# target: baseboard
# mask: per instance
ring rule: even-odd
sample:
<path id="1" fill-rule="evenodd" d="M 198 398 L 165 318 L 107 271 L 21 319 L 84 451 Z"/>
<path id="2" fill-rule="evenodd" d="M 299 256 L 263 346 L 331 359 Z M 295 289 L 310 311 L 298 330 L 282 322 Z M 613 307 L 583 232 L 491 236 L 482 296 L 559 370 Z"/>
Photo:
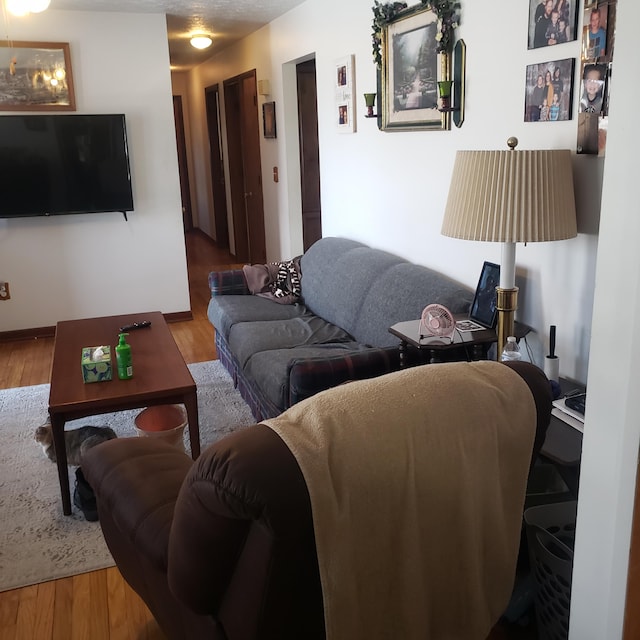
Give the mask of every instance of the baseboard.
<path id="1" fill-rule="evenodd" d="M 24 340 L 47 338 L 54 337 L 56 328 L 55 326 L 43 327 L 28 329 L 0 332 L 0 343 Z M 193 320 L 193 316 L 191 310 L 186 311 L 163 314 L 166 322 L 170 323 Z"/>
<path id="2" fill-rule="evenodd" d="M 55 337 L 55 326 L 50 326 L 48 327 L 42 327 L 29 329 L 0 332 L 0 343 L 23 340 L 46 338 Z"/>
<path id="3" fill-rule="evenodd" d="M 190 310 L 188 311 L 179 312 L 163 314 L 164 318 L 167 323 L 171 323 L 192 320 L 193 318 L 192 312 Z"/>

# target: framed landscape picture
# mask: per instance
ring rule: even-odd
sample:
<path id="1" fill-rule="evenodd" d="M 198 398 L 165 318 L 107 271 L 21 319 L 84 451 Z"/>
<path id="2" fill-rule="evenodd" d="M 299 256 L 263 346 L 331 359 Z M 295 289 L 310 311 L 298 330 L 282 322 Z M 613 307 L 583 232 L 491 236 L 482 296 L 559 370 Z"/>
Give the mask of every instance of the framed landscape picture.
<path id="1" fill-rule="evenodd" d="M 572 119 L 573 83 L 575 59 L 566 59 L 528 65 L 526 69 L 526 80 L 524 122 L 542 122 L 565 121 Z"/>
<path id="2" fill-rule="evenodd" d="M 447 129 L 449 121 L 448 115 L 438 111 L 438 81 L 451 79 L 439 76 L 442 72 L 437 49 L 438 18 L 435 12 L 420 5 L 416 9 L 410 8 L 385 25 L 382 36 L 382 64 L 381 73 L 382 87 L 381 96 L 382 118 L 381 129 L 389 130 Z"/>
<path id="3" fill-rule="evenodd" d="M 0 111 L 53 111 L 58 110 L 75 111 L 75 99 L 69 47 L 68 43 L 4 41 L 0 42 Z"/>

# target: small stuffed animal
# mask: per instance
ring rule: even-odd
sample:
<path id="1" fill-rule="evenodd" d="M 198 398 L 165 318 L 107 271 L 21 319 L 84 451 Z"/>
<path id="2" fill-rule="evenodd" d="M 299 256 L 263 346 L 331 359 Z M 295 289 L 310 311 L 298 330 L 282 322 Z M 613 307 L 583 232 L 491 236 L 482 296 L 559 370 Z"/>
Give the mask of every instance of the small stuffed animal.
<path id="1" fill-rule="evenodd" d="M 68 465 L 76 466 L 80 466 L 84 453 L 90 448 L 105 441 L 116 438 L 116 434 L 110 427 L 84 426 L 79 428 L 64 431 L 67 459 Z M 56 462 L 55 450 L 53 443 L 53 436 L 51 423 L 48 419 L 47 422 L 36 429 L 34 436 L 35 441 L 41 445 L 45 454 L 52 462 Z"/>

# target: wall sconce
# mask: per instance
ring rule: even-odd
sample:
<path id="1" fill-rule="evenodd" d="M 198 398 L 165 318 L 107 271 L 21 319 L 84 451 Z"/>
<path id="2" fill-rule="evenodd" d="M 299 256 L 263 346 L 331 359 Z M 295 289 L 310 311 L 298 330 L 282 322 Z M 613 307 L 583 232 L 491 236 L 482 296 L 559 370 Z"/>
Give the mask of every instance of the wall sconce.
<path id="1" fill-rule="evenodd" d="M 365 104 L 367 108 L 367 113 L 365 117 L 371 118 L 372 117 L 377 117 L 377 114 L 374 114 L 375 101 L 377 94 L 375 93 L 365 93 L 364 96 L 365 100 Z"/>
<path id="2" fill-rule="evenodd" d="M 452 90 L 453 82 L 452 80 L 448 80 L 444 81 L 440 81 L 437 83 L 438 87 L 438 92 L 440 103 L 439 110 L 442 112 L 452 111 L 451 102 L 451 94 Z"/>
<path id="3" fill-rule="evenodd" d="M 452 112 L 454 124 L 458 127 L 461 127 L 464 120 L 465 92 L 466 47 L 464 40 L 460 39 L 456 42 L 453 52 L 453 79 L 437 82 L 438 86 L 439 104 L 438 109 L 442 112 Z"/>

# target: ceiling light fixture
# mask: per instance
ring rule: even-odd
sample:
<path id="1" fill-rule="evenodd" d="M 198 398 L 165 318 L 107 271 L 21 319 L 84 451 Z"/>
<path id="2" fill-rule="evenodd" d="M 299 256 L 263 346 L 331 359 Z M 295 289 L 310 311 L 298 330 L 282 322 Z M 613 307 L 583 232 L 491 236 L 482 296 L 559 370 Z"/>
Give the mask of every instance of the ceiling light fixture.
<path id="1" fill-rule="evenodd" d="M 203 34 L 199 34 L 193 36 L 190 41 L 191 45 L 195 48 L 200 49 L 205 49 L 212 45 L 212 39 L 208 36 Z"/>
<path id="2" fill-rule="evenodd" d="M 46 10 L 50 4 L 50 0 L 6 0 L 6 7 L 9 12 L 15 16 L 24 16 L 30 13 L 39 13 Z"/>

